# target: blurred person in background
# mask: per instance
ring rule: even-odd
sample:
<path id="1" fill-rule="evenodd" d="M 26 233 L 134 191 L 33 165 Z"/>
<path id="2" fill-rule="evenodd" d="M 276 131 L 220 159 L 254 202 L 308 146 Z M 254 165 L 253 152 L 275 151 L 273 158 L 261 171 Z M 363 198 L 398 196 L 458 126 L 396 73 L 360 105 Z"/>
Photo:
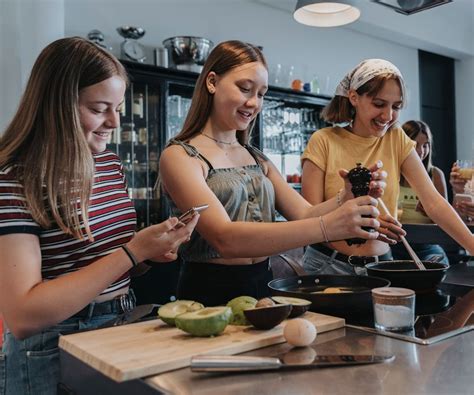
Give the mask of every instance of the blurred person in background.
<path id="1" fill-rule="evenodd" d="M 411 139 L 417 143 L 415 149 L 436 189 L 442 197 L 443 196 L 447 201 L 447 187 L 444 173 L 437 167 L 432 164 L 433 140 L 432 134 L 428 125 L 424 122 L 420 120 L 411 120 L 403 123 L 402 128 L 407 135 Z M 409 185 L 405 178 L 401 175 L 399 196 L 398 201 L 398 207 L 401 211 L 401 215 L 399 219 L 402 224 L 409 223 L 428 224 L 433 222 L 427 214 L 413 189 Z M 444 250 L 439 244 L 412 244 L 412 247 L 421 260 L 434 261 L 449 264 L 448 258 Z M 407 260 L 411 259 L 405 247 L 401 244 L 392 246 L 392 252 L 394 260 Z"/>

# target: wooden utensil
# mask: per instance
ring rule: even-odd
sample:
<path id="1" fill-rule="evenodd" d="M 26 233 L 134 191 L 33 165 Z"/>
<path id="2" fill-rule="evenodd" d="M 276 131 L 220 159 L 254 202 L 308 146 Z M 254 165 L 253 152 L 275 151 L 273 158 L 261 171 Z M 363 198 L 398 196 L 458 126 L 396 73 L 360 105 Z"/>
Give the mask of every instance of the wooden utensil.
<path id="1" fill-rule="evenodd" d="M 418 268 L 418 269 L 422 270 L 426 270 L 426 268 L 423 264 L 410 245 L 404 236 L 400 236 L 400 238 L 402 242 L 409 254 L 412 259 Z M 383 213 L 387 215 L 391 215 L 382 199 L 380 197 L 378 200 L 379 204 L 382 209 Z"/>

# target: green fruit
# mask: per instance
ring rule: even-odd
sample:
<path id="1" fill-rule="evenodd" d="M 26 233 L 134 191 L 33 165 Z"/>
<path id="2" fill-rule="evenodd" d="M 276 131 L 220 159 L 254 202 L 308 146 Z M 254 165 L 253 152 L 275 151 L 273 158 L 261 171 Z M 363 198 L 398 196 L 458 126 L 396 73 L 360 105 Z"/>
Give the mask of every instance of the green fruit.
<path id="1" fill-rule="evenodd" d="M 231 324 L 236 325 L 251 325 L 249 321 L 246 318 L 243 312 L 245 310 L 254 308 L 258 301 L 254 298 L 249 296 L 241 296 L 233 299 L 228 302 L 227 306 L 231 307 L 233 315 L 231 322 Z"/>
<path id="2" fill-rule="evenodd" d="M 175 318 L 176 327 L 195 336 L 213 336 L 221 333 L 229 323 L 232 316 L 232 310 L 228 307 L 218 306 L 220 307 L 209 307 L 192 312 L 181 314 Z"/>
<path id="3" fill-rule="evenodd" d="M 196 311 L 205 308 L 202 304 L 194 301 L 188 300 L 179 300 L 172 302 L 168 303 L 160 307 L 158 311 L 158 316 L 166 323 L 171 326 L 175 326 L 175 318 L 179 315 L 185 313 Z"/>

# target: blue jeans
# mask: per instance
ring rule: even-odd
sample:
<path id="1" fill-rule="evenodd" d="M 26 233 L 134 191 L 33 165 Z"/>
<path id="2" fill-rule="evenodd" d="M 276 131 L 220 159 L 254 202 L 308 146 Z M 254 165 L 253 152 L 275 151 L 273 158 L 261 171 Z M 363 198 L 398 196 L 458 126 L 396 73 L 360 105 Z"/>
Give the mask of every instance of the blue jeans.
<path id="1" fill-rule="evenodd" d="M 308 246 L 303 257 L 303 267 L 308 273 L 313 274 L 350 275 L 367 275 L 367 270 L 363 267 L 354 266 L 348 263 L 330 257 L 310 246 Z"/>
<path id="2" fill-rule="evenodd" d="M 0 355 L 0 395 L 43 395 L 56 394 L 57 386 L 59 379 L 59 352 L 58 343 L 60 333 L 86 329 L 92 329 L 116 317 L 118 314 L 106 314 L 85 318 L 70 318 L 52 327 L 46 329 L 37 334 L 23 340 L 16 339 L 9 330 L 5 328 L 2 351 Z"/>

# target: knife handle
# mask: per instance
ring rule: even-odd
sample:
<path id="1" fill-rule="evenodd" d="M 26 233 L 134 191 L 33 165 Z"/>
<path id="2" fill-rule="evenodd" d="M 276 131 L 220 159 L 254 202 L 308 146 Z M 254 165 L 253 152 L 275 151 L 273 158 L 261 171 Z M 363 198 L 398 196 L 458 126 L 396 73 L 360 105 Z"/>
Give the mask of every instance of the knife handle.
<path id="1" fill-rule="evenodd" d="M 209 355 L 199 355 L 191 357 L 191 370 L 195 372 L 212 372 L 235 371 L 244 371 L 267 370 L 279 369 L 282 365 L 281 361 L 277 358 L 267 357 L 243 356 L 210 355 Z"/>

